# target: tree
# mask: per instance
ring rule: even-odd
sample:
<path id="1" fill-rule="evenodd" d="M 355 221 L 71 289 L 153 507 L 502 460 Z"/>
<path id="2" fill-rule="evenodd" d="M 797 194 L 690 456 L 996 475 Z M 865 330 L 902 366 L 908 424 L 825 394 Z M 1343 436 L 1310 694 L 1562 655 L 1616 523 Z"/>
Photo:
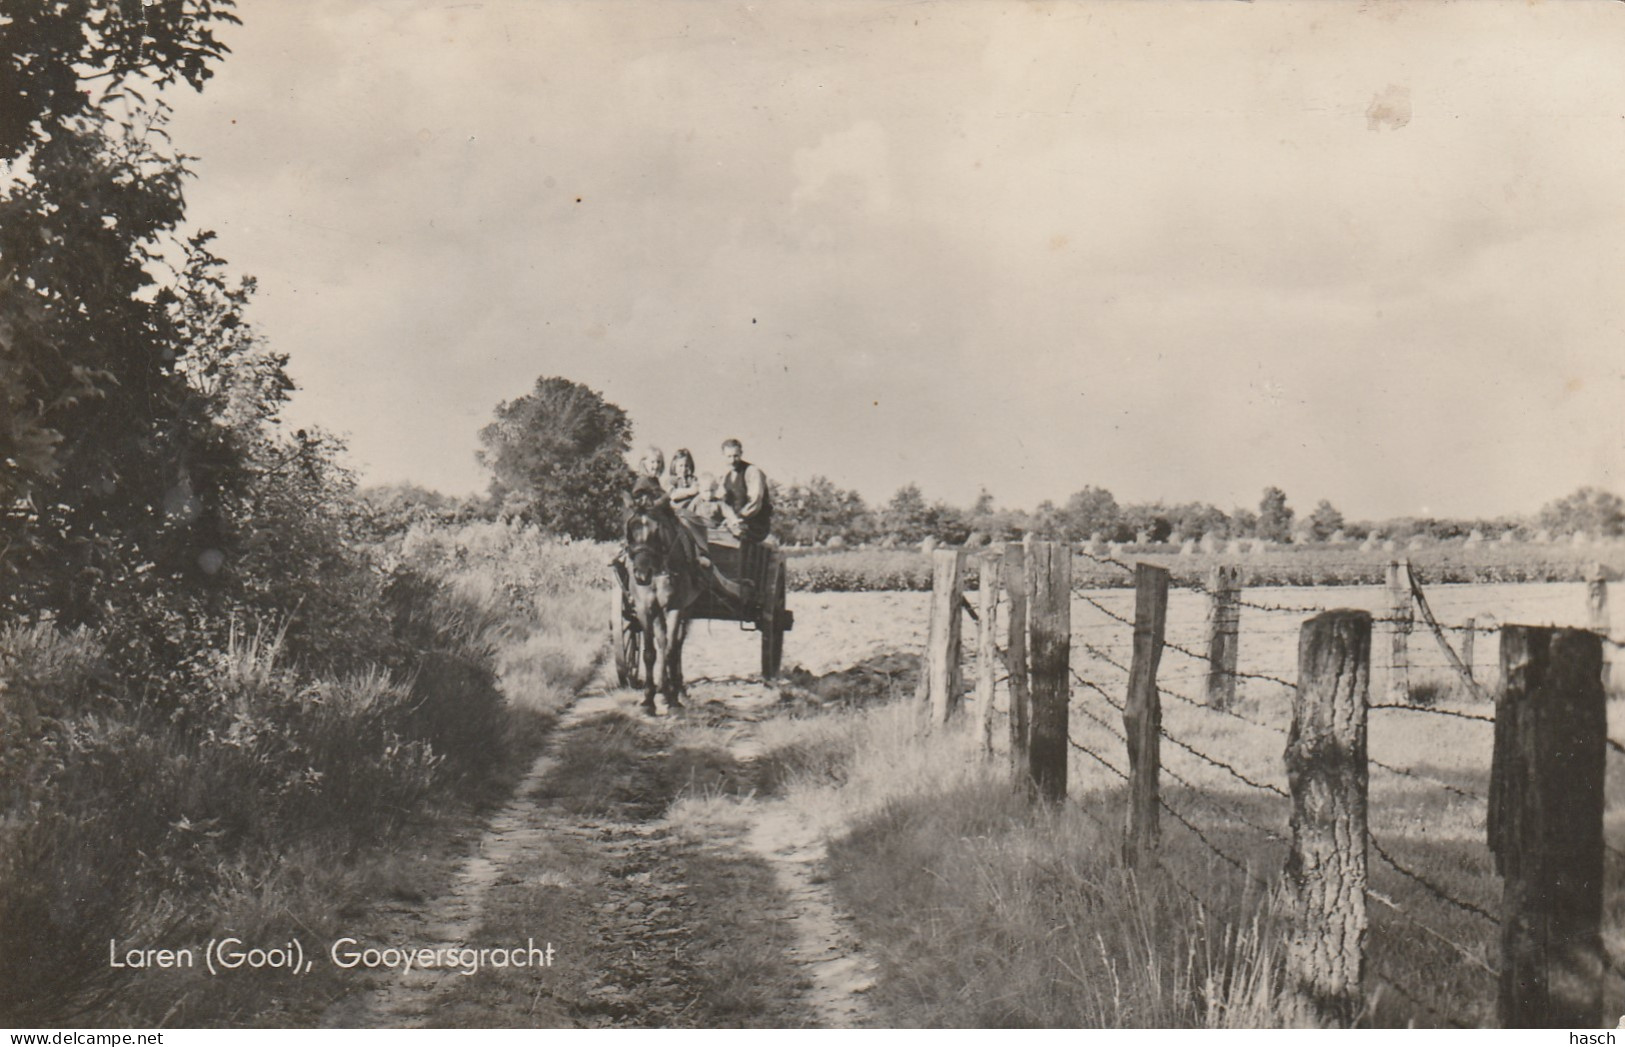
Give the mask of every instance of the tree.
<path id="1" fill-rule="evenodd" d="M 867 509 L 859 492 L 840 489 L 826 477 L 817 475 L 805 484 L 792 484 L 774 493 L 773 503 L 777 526 L 790 541 L 800 544 L 821 544 L 836 536 L 850 542 L 860 537 Z"/>
<path id="2" fill-rule="evenodd" d="M 1625 500 L 1616 494 L 1585 485 L 1566 497 L 1548 503 L 1539 513 L 1539 525 L 1558 533 L 1586 533 L 1596 536 L 1615 537 L 1625 534 Z"/>
<path id="3" fill-rule="evenodd" d="M 0 503 L 26 498 L 42 481 L 63 480 L 65 461 L 87 444 L 127 448 L 135 435 L 125 401 L 153 402 L 156 414 L 174 406 L 171 365 L 184 347 L 169 339 L 152 296 L 136 297 L 153 282 L 145 267 L 158 258 L 159 238 L 182 220 L 183 159 L 160 141 L 166 108 L 145 102 L 136 85 L 161 88 L 181 79 L 199 90 L 226 49 L 213 35 L 212 22 L 233 22 L 230 0 L 184 0 L 140 5 L 108 0 L 10 4 L 0 29 L 0 159 L 29 177 L 11 179 L 0 194 L 0 433 Z"/>
<path id="4" fill-rule="evenodd" d="M 1329 500 L 1322 499 L 1311 514 L 1308 521 L 1310 532 L 1315 540 L 1324 542 L 1331 538 L 1334 533 L 1345 529 L 1344 515 L 1330 504 Z"/>
<path id="5" fill-rule="evenodd" d="M 1176 532 L 1184 538 L 1200 538 L 1208 535 L 1223 536 L 1228 534 L 1231 522 L 1224 512 L 1211 504 L 1195 502 L 1175 506 L 1168 511 Z"/>
<path id="6" fill-rule="evenodd" d="M 491 493 L 505 508 L 554 533 L 580 538 L 611 539 L 619 532 L 623 496 L 634 478 L 624 458 L 630 447 L 632 426 L 625 412 L 588 387 L 560 377 L 542 377 L 528 395 L 497 405 L 495 420 L 480 431 L 479 438 L 484 447 L 477 459 L 493 473 Z"/>
<path id="7" fill-rule="evenodd" d="M 410 482 L 399 482 L 391 484 L 376 485 L 358 490 L 356 499 L 368 517 L 366 523 L 369 535 L 376 541 L 405 534 L 414 524 L 433 521 L 453 521 L 458 514 L 460 507 L 457 499 Z"/>
<path id="8" fill-rule="evenodd" d="M 1108 489 L 1092 486 L 1087 487 L 1072 494 L 1061 512 L 1061 535 L 1064 540 L 1079 541 L 1088 539 L 1097 533 L 1110 538 L 1115 537 L 1122 520 L 1122 513 L 1114 496 Z"/>
<path id="9" fill-rule="evenodd" d="M 1294 512 L 1287 504 L 1287 496 L 1281 489 L 1273 486 L 1265 488 L 1259 507 L 1259 514 L 1256 528 L 1257 537 L 1273 541 L 1286 541 L 1290 539 Z"/>
<path id="10" fill-rule="evenodd" d="M 0 157 L 11 159 L 25 154 L 38 140 L 36 124 L 46 135 L 105 105 L 110 96 L 128 90 L 132 80 L 162 88 L 182 79 L 197 90 L 212 76 L 212 65 L 230 50 L 213 35 L 215 23 L 241 24 L 231 13 L 234 0 L 169 0 L 133 4 L 125 0 L 60 0 L 56 2 L 9 4 L 0 28 L 0 68 L 7 70 L 0 89 Z M 101 81 L 102 95 L 93 104 L 87 86 Z"/>
<path id="11" fill-rule="evenodd" d="M 919 486 L 910 482 L 895 493 L 880 515 L 880 524 L 884 531 L 907 543 L 920 542 L 930 531 L 929 510 Z"/>
<path id="12" fill-rule="evenodd" d="M 1122 512 L 1118 530 L 1118 540 L 1137 540 L 1142 534 L 1149 543 L 1163 543 L 1172 535 L 1173 525 L 1167 508 L 1160 502 L 1133 504 L 1125 507 Z"/>
<path id="13" fill-rule="evenodd" d="M 964 511 L 938 499 L 927 507 L 924 519 L 925 532 L 948 544 L 957 545 L 963 544 L 969 536 L 971 527 Z"/>
<path id="14" fill-rule="evenodd" d="M 57 3 L 11 5 L 0 28 L 0 157 L 14 174 L 0 188 L 0 592 L 11 610 L 55 610 L 63 622 L 87 622 L 106 615 L 108 593 L 129 593 L 132 578 L 185 571 L 218 518 L 217 496 L 236 468 L 232 442 L 208 395 L 190 383 L 182 362 L 194 348 L 175 303 L 188 292 L 179 283 L 156 287 L 164 250 L 184 216 L 183 181 L 190 173 L 162 130 L 167 108 L 139 93 L 183 80 L 199 88 L 225 49 L 212 35 L 212 22 L 233 21 L 224 2 L 181 0 L 149 5 L 99 0 L 63 0 Z"/>
<path id="15" fill-rule="evenodd" d="M 1029 532 L 1038 538 L 1049 539 L 1055 538 L 1063 530 L 1064 522 L 1062 511 L 1051 500 L 1045 499 L 1035 508 L 1029 520 Z"/>

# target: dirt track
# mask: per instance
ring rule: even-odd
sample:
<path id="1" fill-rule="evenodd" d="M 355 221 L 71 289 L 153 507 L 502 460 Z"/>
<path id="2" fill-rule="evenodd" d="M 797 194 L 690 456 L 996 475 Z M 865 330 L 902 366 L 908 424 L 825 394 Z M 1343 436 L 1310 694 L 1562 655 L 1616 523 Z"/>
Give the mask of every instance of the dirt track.
<path id="1" fill-rule="evenodd" d="M 494 814 L 440 897 L 397 900 L 368 914 L 364 938 L 432 949 L 549 940 L 557 947 L 557 966 L 541 970 L 483 970 L 466 978 L 442 969 L 372 975 L 369 986 L 329 1010 L 322 1024 L 335 1027 L 552 1026 L 707 1027 L 725 1025 L 840 1028 L 864 1025 L 870 1017 L 865 998 L 873 972 L 817 872 L 825 849 L 816 829 L 784 800 L 758 798 L 749 787 L 736 788 L 716 819 L 690 818 L 675 826 L 664 817 L 670 796 L 692 794 L 697 779 L 719 793 L 748 778 L 759 748 L 754 725 L 774 714 L 779 692 L 757 683 L 699 681 L 692 685 L 687 716 L 648 719 L 637 710 L 641 695 L 594 682 L 569 709 L 509 803 Z M 697 769 L 690 754 L 673 745 L 685 725 L 697 722 L 727 746 Z M 589 798 L 580 794 L 584 770 L 605 774 Z"/>

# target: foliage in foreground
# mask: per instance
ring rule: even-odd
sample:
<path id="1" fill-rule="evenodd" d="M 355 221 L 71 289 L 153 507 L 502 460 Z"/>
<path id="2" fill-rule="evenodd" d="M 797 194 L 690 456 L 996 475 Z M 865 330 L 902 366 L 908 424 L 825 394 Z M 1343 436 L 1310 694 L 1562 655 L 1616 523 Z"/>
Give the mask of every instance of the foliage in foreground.
<path id="1" fill-rule="evenodd" d="M 270 942 L 303 928 L 327 928 L 397 842 L 440 812 L 478 801 L 522 758 L 534 715 L 562 702 L 591 672 L 600 646 L 598 600 L 570 599 L 572 568 L 520 531 L 477 536 L 487 555 L 460 564 L 435 557 L 434 549 L 464 548 L 461 535 L 428 539 L 390 572 L 376 604 L 370 591 L 355 593 L 354 616 L 374 619 L 387 642 L 380 659 L 318 674 L 288 656 L 282 629 L 237 627 L 223 646 L 196 649 L 184 681 L 159 694 L 119 671 L 106 650 L 107 633 L 23 624 L 0 630 L 0 740 L 0 964 L 8 984 L 0 999 L 4 1023 L 23 1026 L 118 1015 L 127 1025 L 157 1022 L 173 1007 L 183 1023 L 276 1022 L 261 979 L 240 992 L 206 991 L 175 971 L 144 978 L 108 969 L 109 938 L 155 948 L 193 945 L 228 931 Z M 522 582 L 537 588 L 513 599 Z"/>

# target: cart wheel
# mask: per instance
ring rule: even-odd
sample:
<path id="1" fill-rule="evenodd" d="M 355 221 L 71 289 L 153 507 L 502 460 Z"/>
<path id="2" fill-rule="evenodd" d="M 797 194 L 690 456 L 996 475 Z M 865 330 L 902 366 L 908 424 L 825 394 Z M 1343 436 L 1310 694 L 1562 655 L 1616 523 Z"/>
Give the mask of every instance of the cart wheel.
<path id="1" fill-rule="evenodd" d="M 641 677 L 639 656 L 641 649 L 641 633 L 637 620 L 626 613 L 624 592 L 617 585 L 611 591 L 611 651 L 615 664 L 617 684 L 622 687 L 638 687 L 641 683 Z"/>
<path id="2" fill-rule="evenodd" d="M 786 590 L 786 567 L 781 559 L 774 557 L 767 572 L 768 584 L 760 598 L 761 616 L 758 626 L 761 637 L 762 675 L 765 680 L 779 676 L 782 661 L 783 641 L 787 614 L 785 610 Z"/>

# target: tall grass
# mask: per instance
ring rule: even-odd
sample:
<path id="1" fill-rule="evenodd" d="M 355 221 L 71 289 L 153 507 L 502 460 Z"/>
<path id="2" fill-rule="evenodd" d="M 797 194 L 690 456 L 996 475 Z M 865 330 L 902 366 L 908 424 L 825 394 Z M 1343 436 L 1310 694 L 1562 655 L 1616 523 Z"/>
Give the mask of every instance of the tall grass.
<path id="1" fill-rule="evenodd" d="M 190 654 L 186 689 L 161 700 L 109 667 L 102 635 L 34 625 L 0 633 L 0 1022 L 24 1026 L 64 1021 L 213 1024 L 310 1020 L 269 1011 L 289 987 L 266 979 L 240 980 L 227 992 L 180 972 L 115 972 L 108 965 L 109 938 L 140 947 L 182 947 L 228 932 L 274 942 L 302 931 L 309 949 L 356 895 L 389 878 L 399 840 L 488 797 L 527 760 L 547 719 L 592 672 L 601 644 L 600 600 L 577 589 L 597 549 L 548 542 L 530 530 L 475 525 L 456 532 L 418 533 L 389 564 L 381 601 L 357 600 L 353 613 L 378 619 L 387 662 L 362 660 L 315 675 L 287 655 L 287 623 L 231 623 L 222 646 Z"/>
<path id="2" fill-rule="evenodd" d="M 857 919 L 862 939 L 882 968 L 873 995 L 882 1024 L 910 1027 L 1265 1027 L 1284 1023 L 1276 995 L 1280 942 L 1272 900 L 1243 892 L 1215 895 L 1215 908 L 1195 903 L 1172 878 L 1155 872 L 1137 878 L 1120 860 L 1120 809 L 1103 796 L 1053 809 L 1033 805 L 1009 786 L 1006 772 L 981 758 L 974 729 L 925 730 L 913 702 L 903 701 L 802 719 L 782 719 L 762 725 L 757 765 L 768 764 L 789 806 L 815 817 L 830 840 L 830 877 L 839 900 Z"/>
<path id="3" fill-rule="evenodd" d="M 1137 877 L 1120 860 L 1121 809 L 1105 793 L 1057 808 L 1036 807 L 1009 786 L 1006 770 L 982 759 L 975 729 L 925 729 L 914 702 L 903 700 L 765 721 L 757 728 L 751 781 L 801 816 L 811 817 L 829 840 L 829 877 L 840 903 L 856 917 L 863 945 L 879 962 L 882 975 L 870 998 L 880 1009 L 879 1024 L 906 1027 L 1263 1027 L 1289 1023 L 1276 998 L 1281 941 L 1272 900 L 1243 890 L 1212 892 L 1211 905 L 1198 904 L 1179 885 L 1190 878 L 1220 880 L 1204 867 L 1179 869 L 1179 879 L 1156 871 Z M 697 796 L 693 817 L 720 818 Z"/>

